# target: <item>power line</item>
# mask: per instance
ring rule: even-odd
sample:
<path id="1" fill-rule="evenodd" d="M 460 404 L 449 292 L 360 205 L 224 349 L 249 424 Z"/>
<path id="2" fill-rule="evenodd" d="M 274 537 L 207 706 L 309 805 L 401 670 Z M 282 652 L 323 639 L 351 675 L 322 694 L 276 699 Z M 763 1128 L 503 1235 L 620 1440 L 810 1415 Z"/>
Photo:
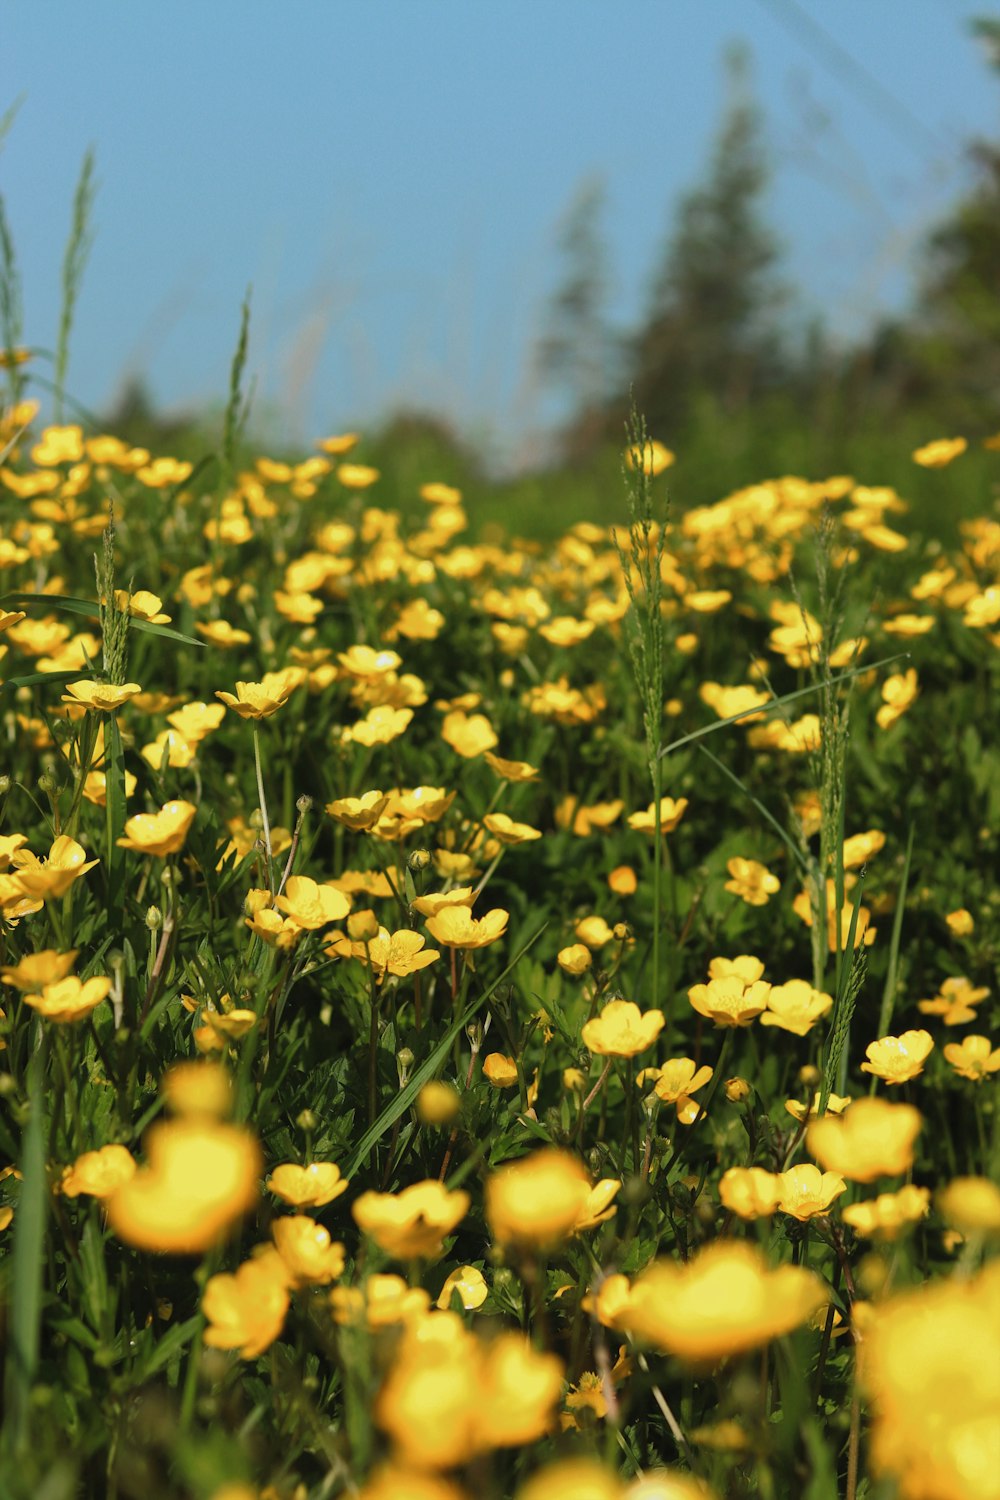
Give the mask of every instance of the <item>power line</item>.
<path id="1" fill-rule="evenodd" d="M 791 33 L 796 34 L 833 74 L 912 147 L 917 134 L 935 154 L 945 150 L 951 155 L 953 147 L 891 91 L 862 63 L 836 40 L 818 21 L 795 0 L 758 0 L 759 4 L 771 14 L 776 21 Z"/>

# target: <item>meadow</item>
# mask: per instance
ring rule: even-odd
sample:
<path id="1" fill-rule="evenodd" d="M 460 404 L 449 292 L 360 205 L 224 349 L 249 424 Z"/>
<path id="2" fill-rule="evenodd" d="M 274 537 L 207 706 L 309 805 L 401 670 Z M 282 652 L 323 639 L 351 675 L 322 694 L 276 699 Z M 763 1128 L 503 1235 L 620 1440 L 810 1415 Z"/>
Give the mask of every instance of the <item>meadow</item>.
<path id="1" fill-rule="evenodd" d="M 326 1500 L 721 1500 L 725 1497 L 974 1500 L 1000 1496 L 1000 1142 L 997 1118 L 1000 525 L 987 500 L 946 545 L 911 519 L 906 493 L 871 474 L 766 478 L 693 506 L 671 485 L 674 455 L 634 417 L 622 449 L 623 525 L 576 519 L 555 537 L 487 530 L 439 472 L 400 485 L 374 467 L 363 435 L 332 433 L 295 457 L 252 453 L 241 431 L 241 353 L 217 453 L 200 465 L 67 421 L 43 426 L 12 349 L 0 439 L 1 637 L 0 1263 L 5 1361 L 1 1486 L 10 1500 Z M 944 511 L 961 465 L 995 463 L 995 448 L 930 434 L 907 462 Z"/>

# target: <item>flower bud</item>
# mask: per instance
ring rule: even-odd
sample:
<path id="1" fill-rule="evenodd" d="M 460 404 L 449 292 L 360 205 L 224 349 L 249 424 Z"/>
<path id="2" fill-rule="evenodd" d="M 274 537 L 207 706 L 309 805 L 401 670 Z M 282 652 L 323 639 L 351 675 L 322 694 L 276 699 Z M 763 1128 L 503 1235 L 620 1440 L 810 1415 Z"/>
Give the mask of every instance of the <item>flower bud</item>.
<path id="1" fill-rule="evenodd" d="M 297 1128 L 307 1134 L 312 1134 L 316 1129 L 318 1123 L 317 1118 L 312 1110 L 305 1108 L 297 1115 L 296 1124 Z"/>
<path id="2" fill-rule="evenodd" d="M 419 873 L 426 869 L 431 863 L 431 856 L 429 852 L 423 849 L 415 849 L 410 854 L 407 861 L 408 867 L 412 873 Z"/>
<path id="3" fill-rule="evenodd" d="M 400 1088 L 404 1087 L 414 1063 L 415 1055 L 409 1047 L 403 1047 L 398 1052 L 396 1057 Z"/>
<path id="4" fill-rule="evenodd" d="M 798 1080 L 801 1085 L 805 1087 L 814 1087 L 819 1084 L 821 1075 L 818 1069 L 814 1065 L 806 1064 L 801 1067 L 798 1074 Z"/>
<path id="5" fill-rule="evenodd" d="M 145 925 L 150 932 L 155 932 L 160 930 L 163 925 L 163 914 L 160 908 L 154 905 L 150 905 L 147 909 L 145 916 Z"/>
<path id="6" fill-rule="evenodd" d="M 747 1098 L 751 1091 L 751 1084 L 744 1078 L 737 1075 L 725 1081 L 724 1086 L 725 1093 L 728 1100 L 735 1103 L 741 1102 Z"/>
<path id="7" fill-rule="evenodd" d="M 300 815 L 304 816 L 311 810 L 313 803 L 313 799 L 309 796 L 304 794 L 296 800 L 296 808 Z"/>

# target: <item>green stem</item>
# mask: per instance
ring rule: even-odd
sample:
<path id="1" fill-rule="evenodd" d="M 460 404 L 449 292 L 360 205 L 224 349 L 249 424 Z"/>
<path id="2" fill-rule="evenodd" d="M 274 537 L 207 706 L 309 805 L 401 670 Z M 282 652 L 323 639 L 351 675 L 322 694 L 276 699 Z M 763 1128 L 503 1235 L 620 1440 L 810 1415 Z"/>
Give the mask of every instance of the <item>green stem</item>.
<path id="1" fill-rule="evenodd" d="M 272 895 L 274 894 L 274 881 L 273 860 L 270 827 L 263 781 L 259 737 L 259 726 L 255 720 L 252 729 L 258 797 L 262 820 L 266 859 L 268 882 Z"/>

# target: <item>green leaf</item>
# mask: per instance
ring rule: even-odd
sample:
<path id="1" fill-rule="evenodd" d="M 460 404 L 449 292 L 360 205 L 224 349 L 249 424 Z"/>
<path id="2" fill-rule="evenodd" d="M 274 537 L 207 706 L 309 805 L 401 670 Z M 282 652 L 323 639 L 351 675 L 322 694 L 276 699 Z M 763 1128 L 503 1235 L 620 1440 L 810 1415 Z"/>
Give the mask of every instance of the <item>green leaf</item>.
<path id="1" fill-rule="evenodd" d="M 138 631 L 152 634 L 179 641 L 186 644 L 193 645 L 201 649 L 205 647 L 205 642 L 163 625 L 139 618 L 135 616 L 130 616 L 129 623 L 131 628 Z"/>
<path id="2" fill-rule="evenodd" d="M 449 1052 L 455 1040 L 548 927 L 546 922 L 524 943 L 515 957 L 492 983 L 452 1024 L 424 1062 L 376 1119 L 362 1137 L 344 1170 L 344 1175 L 351 1178 L 366 1161 L 372 1150 L 381 1138 L 412 1105 L 424 1084 L 436 1075 Z"/>

